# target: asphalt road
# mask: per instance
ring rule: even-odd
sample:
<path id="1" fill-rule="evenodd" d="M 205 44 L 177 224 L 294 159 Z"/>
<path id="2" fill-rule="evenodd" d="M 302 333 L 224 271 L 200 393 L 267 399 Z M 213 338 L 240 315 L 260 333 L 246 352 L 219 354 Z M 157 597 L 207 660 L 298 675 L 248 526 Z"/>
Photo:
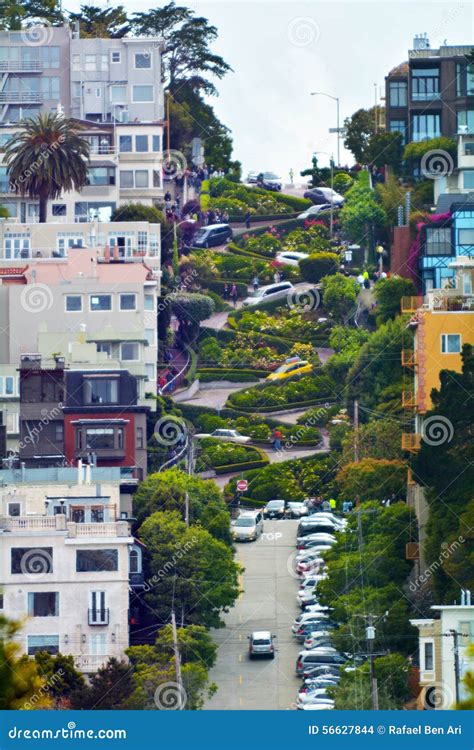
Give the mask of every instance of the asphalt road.
<path id="1" fill-rule="evenodd" d="M 204 706 L 204 710 L 293 710 L 300 681 L 296 677 L 294 672 L 297 655 L 302 648 L 291 635 L 290 627 L 295 617 L 300 611 L 295 600 L 299 582 L 290 574 L 291 564 L 288 560 L 294 551 L 297 521 L 286 520 L 282 521 L 265 521 L 264 535 L 257 542 L 237 544 L 237 559 L 245 568 L 241 583 L 243 591 L 235 606 L 225 617 L 226 627 L 213 632 L 213 637 L 219 647 L 217 665 L 210 671 L 210 679 L 218 685 L 218 691 Z M 247 636 L 254 630 L 270 630 L 277 636 L 276 643 L 277 651 L 274 660 L 249 660 Z"/>

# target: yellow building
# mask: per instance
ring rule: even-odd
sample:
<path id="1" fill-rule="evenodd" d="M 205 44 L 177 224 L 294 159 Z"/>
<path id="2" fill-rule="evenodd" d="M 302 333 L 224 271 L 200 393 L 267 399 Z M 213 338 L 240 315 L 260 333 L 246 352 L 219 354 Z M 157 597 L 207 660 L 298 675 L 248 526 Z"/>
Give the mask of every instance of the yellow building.
<path id="1" fill-rule="evenodd" d="M 414 342 L 413 349 L 403 349 L 402 354 L 402 364 L 411 374 L 408 379 L 412 382 L 403 390 L 403 406 L 408 410 L 413 411 L 415 416 L 414 432 L 403 435 L 403 449 L 415 452 L 419 448 L 422 422 L 422 416 L 432 408 L 431 391 L 440 387 L 440 371 L 445 370 L 462 371 L 462 347 L 466 344 L 474 344 L 474 258 L 460 257 L 449 266 L 456 269 L 455 284 L 448 288 L 430 291 L 425 298 L 419 297 L 402 298 L 402 312 L 414 312 L 414 314 L 408 326 L 414 330 Z"/>

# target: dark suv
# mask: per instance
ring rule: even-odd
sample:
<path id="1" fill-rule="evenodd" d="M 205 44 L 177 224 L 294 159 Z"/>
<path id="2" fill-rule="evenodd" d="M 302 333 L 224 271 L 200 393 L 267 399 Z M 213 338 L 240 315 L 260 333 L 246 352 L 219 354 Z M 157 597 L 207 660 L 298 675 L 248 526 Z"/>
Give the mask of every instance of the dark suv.
<path id="1" fill-rule="evenodd" d="M 221 245 L 226 243 L 233 238 L 233 232 L 229 224 L 213 224 L 201 228 L 195 235 L 192 242 L 192 246 L 200 248 L 208 248 L 208 247 Z"/>

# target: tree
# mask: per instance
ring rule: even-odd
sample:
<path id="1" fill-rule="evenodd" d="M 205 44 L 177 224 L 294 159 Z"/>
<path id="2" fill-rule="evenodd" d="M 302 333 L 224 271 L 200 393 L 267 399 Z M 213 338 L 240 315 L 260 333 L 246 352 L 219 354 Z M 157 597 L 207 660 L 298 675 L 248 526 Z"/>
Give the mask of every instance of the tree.
<path id="1" fill-rule="evenodd" d="M 154 206 L 149 206 L 136 202 L 128 202 L 116 208 L 112 214 L 111 219 L 112 222 L 121 221 L 147 221 L 152 224 L 160 223 L 161 227 L 161 257 L 162 263 L 167 261 L 170 258 L 173 246 L 174 229 L 172 223 L 167 221 L 163 212 Z M 181 231 L 178 226 L 177 231 L 178 237 Z"/>
<path id="2" fill-rule="evenodd" d="M 365 247 L 373 247 L 375 243 L 375 239 L 386 225 L 388 220 L 384 209 L 375 199 L 373 191 L 368 188 L 357 188 L 357 193 L 355 186 L 347 192 L 347 200 L 340 213 L 341 226 L 346 234 L 350 236 L 352 240 Z"/>
<path id="3" fill-rule="evenodd" d="M 378 657 L 374 661 L 375 676 L 378 682 L 379 706 L 380 710 L 402 710 L 405 702 L 410 698 L 409 676 L 411 669 L 410 662 L 403 656 L 397 653 Z M 331 690 L 335 700 L 335 709 L 340 710 L 372 710 L 372 704 L 370 666 L 367 662 L 353 671 L 341 670 L 341 679 L 337 687 Z"/>
<path id="4" fill-rule="evenodd" d="M 411 279 L 397 276 L 394 276 L 389 278 L 381 279 L 376 283 L 374 290 L 377 302 L 376 315 L 378 324 L 386 323 L 390 319 L 395 319 L 400 313 L 400 306 L 402 297 L 415 295 L 416 291 L 415 287 Z"/>
<path id="5" fill-rule="evenodd" d="M 393 493 L 399 498 L 405 493 L 407 464 L 399 460 L 365 458 L 357 462 L 350 462 L 338 472 L 336 479 L 342 496 L 352 499 L 359 497 L 361 501 L 376 501 L 380 502 L 385 498 Z"/>
<path id="6" fill-rule="evenodd" d="M 330 276 L 326 276 L 322 279 L 323 293 L 323 305 L 325 309 L 338 323 L 347 324 L 352 314 L 355 314 L 358 286 L 356 281 L 338 273 Z"/>
<path id="7" fill-rule="evenodd" d="M 389 418 L 385 419 L 375 419 L 359 427 L 357 434 L 358 455 L 360 459 L 368 458 L 394 460 L 400 460 L 404 457 L 401 448 L 401 439 L 402 429 L 398 420 Z M 351 430 L 342 438 L 342 456 L 341 463 L 346 464 L 352 462 L 354 457 L 355 430 Z"/>
<path id="8" fill-rule="evenodd" d="M 303 279 L 311 283 L 318 283 L 325 276 L 336 273 L 339 267 L 340 260 L 338 254 L 327 252 L 323 252 L 313 254 L 300 260 L 299 266 Z"/>
<path id="9" fill-rule="evenodd" d="M 210 317 L 215 310 L 215 304 L 211 297 L 199 293 L 178 292 L 167 295 L 173 313 L 179 321 L 179 337 L 181 341 L 188 344 L 196 340 L 199 333 L 199 325 L 201 321 Z"/>
<path id="10" fill-rule="evenodd" d="M 7 164 L 10 187 L 18 195 L 39 199 L 39 222 L 46 223 L 48 200 L 58 198 L 62 193 L 73 190 L 80 191 L 87 181 L 90 144 L 81 135 L 81 126 L 57 113 L 49 112 L 23 121 L 18 130 L 5 147 L 5 157 Z"/>
<path id="11" fill-rule="evenodd" d="M 438 168 L 441 174 L 451 173 L 454 170 L 457 153 L 457 144 L 454 138 L 446 137 L 442 136 L 422 141 L 408 143 L 404 149 L 403 158 L 411 172 L 418 167 L 425 175 L 432 170 L 435 175 Z M 427 156 L 430 152 L 434 152 L 432 156 Z"/>
<path id="12" fill-rule="evenodd" d="M 390 167 L 395 174 L 399 174 L 401 170 L 403 153 L 403 137 L 401 133 L 397 132 L 382 132 L 372 134 L 369 139 L 365 152 L 366 157 L 369 163 L 379 168 L 383 167 L 386 165 Z"/>
<path id="13" fill-rule="evenodd" d="M 346 134 L 344 142 L 345 148 L 352 152 L 356 161 L 362 164 L 369 164 L 369 160 L 367 152 L 370 137 L 374 135 L 376 131 L 376 124 L 380 118 L 382 108 L 378 107 L 373 107 L 368 110 L 362 109 L 357 110 L 352 116 L 344 121 L 344 127 Z"/>
<path id="14" fill-rule="evenodd" d="M 90 675 L 90 685 L 83 686 L 71 694 L 71 708 L 86 710 L 115 710 L 127 707 L 127 701 L 133 689 L 132 672 L 132 667 L 124 662 L 113 657 L 108 660 L 107 664 L 99 669 L 97 673 Z"/>
<path id="15" fill-rule="evenodd" d="M 230 545 L 232 544 L 229 513 L 223 499 L 221 491 L 215 482 L 189 475 L 173 467 L 158 474 L 148 475 L 146 479 L 141 482 L 135 494 L 133 504 L 138 526 L 149 516 L 156 511 L 178 511 L 184 520 L 185 498 L 187 493 L 189 501 L 189 514 L 191 524 L 199 523 L 216 538 Z"/>
<path id="16" fill-rule="evenodd" d="M 375 185 L 375 189 L 378 200 L 380 201 L 386 213 L 390 225 L 395 225 L 397 222 L 399 206 L 404 206 L 407 189 L 399 183 L 399 180 L 392 174 L 387 175 L 384 183 L 379 182 Z"/>
<path id="17" fill-rule="evenodd" d="M 56 0 L 25 0 L 20 3 L 15 0 L 0 0 L 0 29 L 21 30 L 22 25 L 26 26 L 43 22 L 54 24 L 60 24 L 64 22 L 64 16 L 61 9 L 61 4 Z"/>
<path id="18" fill-rule="evenodd" d="M 159 621 L 167 623 L 172 603 L 175 609 L 180 625 L 200 624 L 209 627 L 217 627 L 221 624 L 220 613 L 232 605 L 239 594 L 238 576 L 240 569 L 233 559 L 232 550 L 223 542 L 214 538 L 208 531 L 196 525 L 189 527 L 182 521 L 179 512 L 154 512 L 139 528 L 138 535 L 146 546 L 149 554 L 148 571 L 148 590 L 145 597 Z"/>
<path id="19" fill-rule="evenodd" d="M 0 614 L 0 710 L 14 710 L 34 708 L 49 708 L 52 702 L 44 678 L 40 676 L 37 663 L 33 660 L 23 657 L 18 657 L 21 648 L 16 641 L 17 635 L 20 629 L 20 623 L 9 620 Z"/>
<path id="20" fill-rule="evenodd" d="M 83 675 L 74 667 L 74 656 L 59 654 L 53 655 L 44 651 L 40 651 L 35 656 L 35 660 L 38 666 L 39 674 L 44 678 L 49 689 L 49 694 L 54 698 L 56 705 L 60 705 L 64 701 L 69 701 L 70 696 L 73 692 L 82 690 L 86 684 Z"/>
<path id="21" fill-rule="evenodd" d="M 455 707 L 459 710 L 474 710 L 474 674 L 473 670 L 470 670 L 465 673 L 463 680 L 468 696 Z M 474 645 L 468 646 L 468 655 L 471 660 L 474 656 Z M 474 51 L 470 54 L 474 57 Z M 474 60 L 473 58 L 472 64 L 474 64 Z"/>
<path id="22" fill-rule="evenodd" d="M 212 668 L 216 663 L 218 647 L 205 627 L 198 625 L 188 625 L 190 626 L 177 628 L 176 634 L 181 664 L 194 663 L 202 664 L 207 669 Z M 174 643 L 172 627 L 169 623 L 159 630 L 154 646 L 152 648 L 154 661 L 170 664 L 174 656 Z M 150 646 L 137 646 L 128 648 L 127 653 L 134 665 L 142 661 L 150 661 Z"/>
<path id="23" fill-rule="evenodd" d="M 80 28 L 81 38 L 121 38 L 127 35 L 130 30 L 130 23 L 124 6 L 120 5 L 115 7 L 103 9 L 97 6 L 87 5 L 82 5 L 79 13 L 69 13 L 69 19 L 72 23 L 79 22 Z"/>

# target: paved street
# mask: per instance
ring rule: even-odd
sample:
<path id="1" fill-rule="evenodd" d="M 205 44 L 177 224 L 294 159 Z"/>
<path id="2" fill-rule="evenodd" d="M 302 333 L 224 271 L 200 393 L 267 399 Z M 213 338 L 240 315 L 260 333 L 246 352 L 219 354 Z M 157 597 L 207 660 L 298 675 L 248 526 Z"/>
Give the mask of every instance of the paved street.
<path id="1" fill-rule="evenodd" d="M 237 545 L 237 559 L 245 568 L 242 580 L 243 593 L 232 610 L 225 617 L 226 627 L 212 633 L 219 646 L 217 665 L 210 671 L 210 679 L 218 685 L 218 692 L 204 705 L 206 710 L 284 710 L 292 708 L 299 684 L 294 673 L 295 662 L 301 647 L 293 638 L 289 629 L 293 620 L 300 610 L 295 602 L 298 584 L 288 571 L 288 559 L 294 550 L 297 521 L 287 520 L 283 521 L 265 521 L 265 535 L 256 542 Z M 271 630 L 276 636 L 277 653 L 274 660 L 248 660 L 247 635 L 256 630 Z"/>

